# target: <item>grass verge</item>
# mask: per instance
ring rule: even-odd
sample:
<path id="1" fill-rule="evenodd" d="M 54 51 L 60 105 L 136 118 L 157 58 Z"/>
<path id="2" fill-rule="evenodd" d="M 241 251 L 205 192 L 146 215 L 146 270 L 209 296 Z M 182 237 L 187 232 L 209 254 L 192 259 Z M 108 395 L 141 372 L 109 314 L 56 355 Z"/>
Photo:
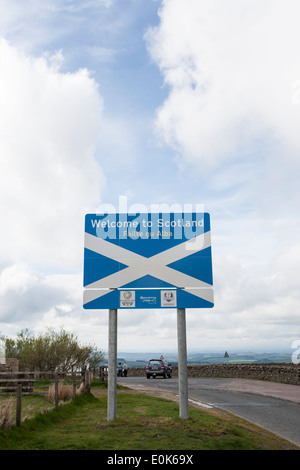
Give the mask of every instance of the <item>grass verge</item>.
<path id="1" fill-rule="evenodd" d="M 178 404 L 164 399 L 123 390 L 119 392 L 117 401 L 118 417 L 114 422 L 107 422 L 107 404 L 106 393 L 98 396 L 87 394 L 78 397 L 72 402 L 60 407 L 57 412 L 53 411 L 43 414 L 39 414 L 35 418 L 27 420 L 20 428 L 14 428 L 0 431 L 0 450 L 7 450 L 190 450 L 293 450 L 294 446 L 279 438 L 238 418 L 224 414 L 224 416 L 194 408 L 190 409 L 190 419 L 182 421 L 179 417 Z"/>

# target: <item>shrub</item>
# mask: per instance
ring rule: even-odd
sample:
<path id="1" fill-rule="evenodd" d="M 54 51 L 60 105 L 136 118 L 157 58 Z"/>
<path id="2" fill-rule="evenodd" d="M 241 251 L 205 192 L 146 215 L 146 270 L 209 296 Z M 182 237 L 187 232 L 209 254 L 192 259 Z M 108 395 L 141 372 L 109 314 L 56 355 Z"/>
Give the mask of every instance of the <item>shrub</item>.
<path id="1" fill-rule="evenodd" d="M 15 423 L 14 401 L 13 399 L 12 399 L 8 399 L 0 402 L 0 428 L 5 429 L 6 429 L 14 425 Z"/>
<path id="2" fill-rule="evenodd" d="M 62 401 L 64 402 L 72 400 L 73 396 L 73 385 L 59 384 L 58 387 L 58 401 Z M 54 384 L 49 387 L 47 396 L 47 400 L 54 403 L 55 399 L 55 384 Z M 76 390 L 76 394 L 82 394 L 84 390 L 84 387 L 82 383 L 79 388 Z"/>

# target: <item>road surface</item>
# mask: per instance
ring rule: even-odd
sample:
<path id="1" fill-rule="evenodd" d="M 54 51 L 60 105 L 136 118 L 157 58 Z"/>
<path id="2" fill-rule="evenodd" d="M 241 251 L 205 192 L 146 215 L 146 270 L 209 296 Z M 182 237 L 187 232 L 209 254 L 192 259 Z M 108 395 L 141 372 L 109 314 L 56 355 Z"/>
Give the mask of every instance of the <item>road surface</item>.
<path id="1" fill-rule="evenodd" d="M 223 409 L 249 421 L 295 444 L 300 447 L 300 387 L 295 385 L 289 385 L 252 380 L 217 378 L 188 378 L 189 399 L 204 407 L 213 407 Z M 165 379 L 161 378 L 151 379 L 144 377 L 127 377 L 117 379 L 123 385 L 142 390 L 149 387 L 154 387 L 171 392 L 178 395 L 178 378 Z"/>

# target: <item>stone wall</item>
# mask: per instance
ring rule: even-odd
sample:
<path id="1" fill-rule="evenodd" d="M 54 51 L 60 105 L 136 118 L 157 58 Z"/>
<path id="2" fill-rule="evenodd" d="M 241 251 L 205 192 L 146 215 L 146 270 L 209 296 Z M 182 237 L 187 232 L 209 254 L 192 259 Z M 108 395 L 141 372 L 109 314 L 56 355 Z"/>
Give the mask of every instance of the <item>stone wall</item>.
<path id="1" fill-rule="evenodd" d="M 188 377 L 194 377 L 239 378 L 257 380 L 262 380 L 296 385 L 300 385 L 300 364 L 284 363 L 263 363 L 259 364 L 222 364 L 188 365 Z M 145 368 L 138 367 L 140 368 L 130 368 L 128 371 L 128 376 L 145 376 Z M 177 365 L 172 368 L 172 376 L 177 378 L 178 370 Z"/>
<path id="2" fill-rule="evenodd" d="M 6 358 L 5 361 L 6 362 L 2 364 L 1 362 L 0 367 L 0 372 L 18 372 L 19 370 L 19 361 L 18 359 L 10 358 Z"/>

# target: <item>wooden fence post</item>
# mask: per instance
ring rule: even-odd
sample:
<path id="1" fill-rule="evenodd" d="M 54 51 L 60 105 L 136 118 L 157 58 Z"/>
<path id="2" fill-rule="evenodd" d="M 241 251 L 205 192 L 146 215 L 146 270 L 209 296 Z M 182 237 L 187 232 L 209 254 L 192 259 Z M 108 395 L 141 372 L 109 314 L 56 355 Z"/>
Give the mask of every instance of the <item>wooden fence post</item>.
<path id="1" fill-rule="evenodd" d="M 91 376 L 91 373 L 88 369 L 88 371 L 86 371 L 87 376 L 86 383 L 86 391 L 90 393 Z"/>
<path id="2" fill-rule="evenodd" d="M 16 424 L 18 427 L 21 426 L 21 413 L 22 395 L 22 384 L 18 384 L 17 387 L 17 395 L 16 414 Z"/>
<path id="3" fill-rule="evenodd" d="M 85 392 L 86 380 L 86 375 L 84 370 L 81 370 L 81 380 L 83 385 L 83 389 Z"/>
<path id="4" fill-rule="evenodd" d="M 76 397 L 76 374 L 74 373 L 72 374 L 73 382 L 73 401 Z"/>
<path id="5" fill-rule="evenodd" d="M 55 411 L 58 411 L 58 375 L 56 372 L 55 379 Z"/>

